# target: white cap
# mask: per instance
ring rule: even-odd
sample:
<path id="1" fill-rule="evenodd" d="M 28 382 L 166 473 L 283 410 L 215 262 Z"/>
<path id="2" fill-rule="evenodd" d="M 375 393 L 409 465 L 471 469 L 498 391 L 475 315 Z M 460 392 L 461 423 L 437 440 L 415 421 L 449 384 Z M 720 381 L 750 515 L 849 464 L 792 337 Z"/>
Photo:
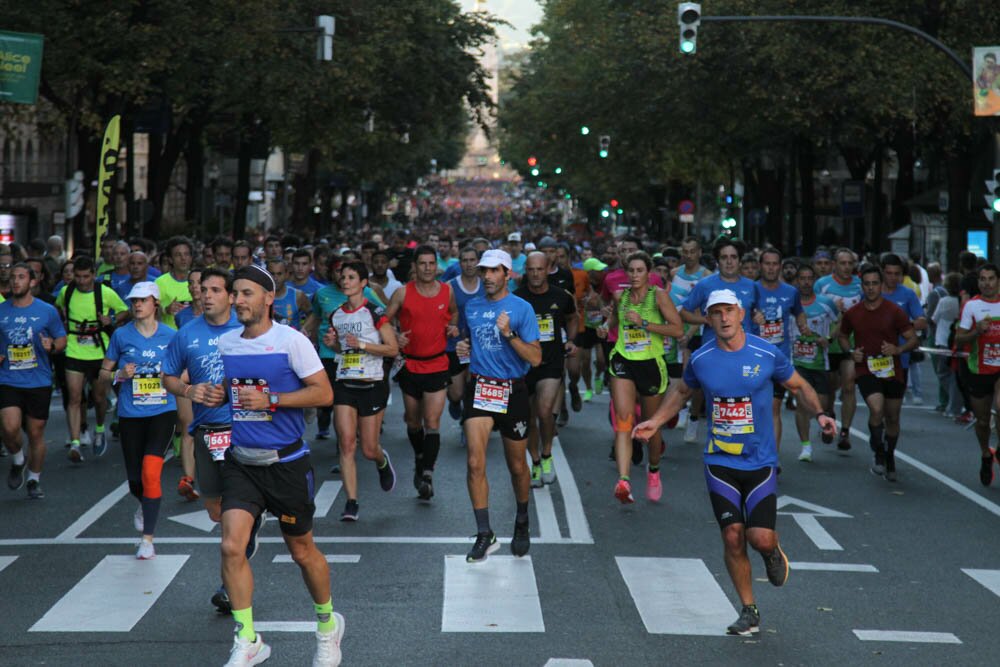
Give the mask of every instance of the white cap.
<path id="1" fill-rule="evenodd" d="M 151 296 L 160 301 L 160 292 L 159 287 L 153 282 L 145 281 L 143 282 L 139 282 L 134 285 L 126 297 L 126 301 L 136 298 L 143 298 Z"/>
<path id="2" fill-rule="evenodd" d="M 706 310 L 710 309 L 713 305 L 724 304 L 735 305 L 741 307 L 743 307 L 738 297 L 732 290 L 726 289 L 712 291 L 709 296 L 705 308 Z"/>
<path id="3" fill-rule="evenodd" d="M 505 251 L 497 249 L 491 249 L 484 252 L 478 264 L 479 267 L 492 268 L 503 266 L 510 270 L 512 267 L 512 261 L 510 255 Z"/>
<path id="4" fill-rule="evenodd" d="M 533 251 L 537 249 L 535 244 L 534 243 L 529 241 L 529 242 L 524 245 L 524 250 L 527 251 Z"/>
<path id="5" fill-rule="evenodd" d="M 521 242 L 522 237 L 520 232 L 513 232 L 508 235 L 507 240 L 509 242 Z"/>

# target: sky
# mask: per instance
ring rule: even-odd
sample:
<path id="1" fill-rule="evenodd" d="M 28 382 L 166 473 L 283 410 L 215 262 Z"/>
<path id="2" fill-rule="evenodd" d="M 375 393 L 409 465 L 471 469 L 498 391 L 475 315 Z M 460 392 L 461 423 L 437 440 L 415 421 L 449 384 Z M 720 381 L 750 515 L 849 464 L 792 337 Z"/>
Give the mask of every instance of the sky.
<path id="1" fill-rule="evenodd" d="M 527 44 L 530 38 L 529 28 L 540 20 L 542 11 L 536 0 L 485 0 L 485 6 L 486 10 L 506 20 L 514 26 L 513 28 L 503 28 L 500 32 L 502 47 L 506 47 L 512 43 Z M 475 8 L 476 0 L 461 0 L 463 9 L 469 11 Z"/>

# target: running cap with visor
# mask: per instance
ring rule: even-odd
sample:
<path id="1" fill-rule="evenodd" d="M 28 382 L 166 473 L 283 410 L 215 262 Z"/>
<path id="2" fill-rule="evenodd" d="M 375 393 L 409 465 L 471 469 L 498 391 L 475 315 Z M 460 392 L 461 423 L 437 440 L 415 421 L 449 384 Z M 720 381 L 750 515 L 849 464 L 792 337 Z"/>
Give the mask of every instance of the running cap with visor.
<path id="1" fill-rule="evenodd" d="M 724 304 L 728 305 L 743 306 L 737 296 L 732 290 L 725 289 L 715 290 L 711 292 L 706 303 L 705 309 L 707 310 L 716 305 Z"/>
<path id="2" fill-rule="evenodd" d="M 510 270 L 512 269 L 512 261 L 510 255 L 505 251 L 497 249 L 491 249 L 484 252 L 477 266 L 487 268 L 494 268 L 502 266 Z"/>
<path id="3" fill-rule="evenodd" d="M 151 296 L 160 301 L 160 291 L 158 286 L 154 282 L 144 281 L 135 284 L 131 289 L 126 297 L 126 301 L 139 298 L 145 298 Z"/>

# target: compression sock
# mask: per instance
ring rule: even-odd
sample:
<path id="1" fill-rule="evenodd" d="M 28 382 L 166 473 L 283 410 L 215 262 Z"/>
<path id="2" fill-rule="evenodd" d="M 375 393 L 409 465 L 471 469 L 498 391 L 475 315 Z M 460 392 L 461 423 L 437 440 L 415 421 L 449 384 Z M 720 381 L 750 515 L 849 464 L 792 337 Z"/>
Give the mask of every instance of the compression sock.
<path id="1" fill-rule="evenodd" d="M 528 502 L 516 502 L 516 515 L 515 519 L 516 523 L 523 523 L 528 521 Z"/>
<path id="2" fill-rule="evenodd" d="M 898 442 L 899 436 L 890 436 L 886 435 L 885 438 L 888 453 L 893 453 L 895 450 Z"/>
<path id="3" fill-rule="evenodd" d="M 143 518 L 143 534 L 148 535 L 154 535 L 162 498 L 160 497 L 155 498 L 141 497 L 141 503 Z"/>
<path id="4" fill-rule="evenodd" d="M 876 426 L 869 424 L 870 436 L 870 446 L 873 452 L 885 452 L 884 435 L 884 426 L 880 425 Z"/>
<path id="5" fill-rule="evenodd" d="M 95 427 L 95 433 L 98 434 L 104 433 L 105 428 L 103 424 L 97 424 Z"/>
<path id="6" fill-rule="evenodd" d="M 440 450 L 440 432 L 436 429 L 428 429 L 424 432 L 423 443 L 423 466 L 425 470 L 433 470 Z"/>
<path id="7" fill-rule="evenodd" d="M 317 631 L 323 633 L 332 633 L 336 628 L 336 622 L 333 613 L 332 599 L 322 604 L 314 604 L 314 607 L 317 619 Z"/>
<path id="8" fill-rule="evenodd" d="M 811 441 L 809 440 L 804 440 L 802 441 L 801 442 L 801 446 L 804 447 L 811 446 Z"/>
<path id="9" fill-rule="evenodd" d="M 241 638 L 251 642 L 256 641 L 256 635 L 253 625 L 252 607 L 247 608 L 239 610 L 233 609 L 232 615 L 236 623 L 236 634 Z"/>
<path id="10" fill-rule="evenodd" d="M 12 461 L 14 465 L 21 466 L 25 464 L 25 458 L 23 448 L 16 453 L 12 455 Z"/>
<path id="11" fill-rule="evenodd" d="M 660 470 L 658 465 L 654 466 L 649 464 L 648 468 L 648 472 L 651 473 L 656 473 Z"/>
<path id="12" fill-rule="evenodd" d="M 477 533 L 487 533 L 491 531 L 489 517 L 489 512 L 488 508 L 474 509 L 474 511 L 477 527 Z"/>
<path id="13" fill-rule="evenodd" d="M 407 435 L 414 453 L 417 472 L 422 472 L 423 468 L 423 462 L 425 435 L 422 428 L 414 430 L 407 428 Z"/>

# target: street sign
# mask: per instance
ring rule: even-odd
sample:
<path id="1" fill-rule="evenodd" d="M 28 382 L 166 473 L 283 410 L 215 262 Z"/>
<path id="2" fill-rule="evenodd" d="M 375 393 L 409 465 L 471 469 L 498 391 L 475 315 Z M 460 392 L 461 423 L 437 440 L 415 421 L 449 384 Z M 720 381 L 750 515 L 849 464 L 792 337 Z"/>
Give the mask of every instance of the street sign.
<path id="1" fill-rule="evenodd" d="M 0 101 L 13 103 L 36 104 L 41 70 L 44 36 L 37 34 L 0 31 Z"/>
<path id="2" fill-rule="evenodd" d="M 693 214 L 695 210 L 695 206 L 693 201 L 685 199 L 679 202 L 678 207 L 678 213 L 682 215 L 689 214 Z"/>
<path id="3" fill-rule="evenodd" d="M 841 217 L 846 218 L 860 218 L 864 217 L 864 181 L 857 181 L 847 180 L 842 183 L 841 192 Z"/>
<path id="4" fill-rule="evenodd" d="M 683 213 L 679 215 L 679 221 L 682 223 L 693 223 L 695 219 L 694 213 Z"/>
<path id="5" fill-rule="evenodd" d="M 755 208 L 750 210 L 746 217 L 751 226 L 762 226 L 766 223 L 767 217 L 767 212 L 763 209 Z"/>
<path id="6" fill-rule="evenodd" d="M 1000 63 L 1000 46 L 973 48 L 974 104 L 974 116 L 1000 116 Z"/>

